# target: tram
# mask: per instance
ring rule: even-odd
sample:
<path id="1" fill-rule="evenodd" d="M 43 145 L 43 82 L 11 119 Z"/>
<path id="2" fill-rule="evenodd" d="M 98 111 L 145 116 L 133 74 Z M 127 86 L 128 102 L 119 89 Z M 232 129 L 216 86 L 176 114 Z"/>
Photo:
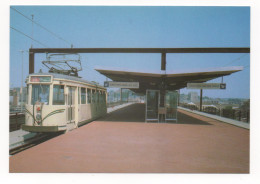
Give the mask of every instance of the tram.
<path id="1" fill-rule="evenodd" d="M 93 82 L 89 82 L 78 77 L 54 73 L 33 73 L 35 74 L 30 74 L 26 80 L 27 86 L 27 101 L 25 107 L 26 114 L 25 117 L 25 125 L 21 126 L 23 130 L 31 132 L 58 132 L 62 131 L 66 132 L 106 114 L 107 110 L 106 104 L 107 94 L 106 88 L 100 86 Z"/>

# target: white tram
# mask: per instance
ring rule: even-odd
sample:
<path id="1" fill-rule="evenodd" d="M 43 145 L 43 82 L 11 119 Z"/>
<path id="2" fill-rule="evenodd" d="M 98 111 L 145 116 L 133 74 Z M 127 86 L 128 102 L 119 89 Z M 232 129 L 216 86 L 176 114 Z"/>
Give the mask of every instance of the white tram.
<path id="1" fill-rule="evenodd" d="M 26 124 L 22 126 L 23 130 L 34 132 L 49 132 L 68 131 L 78 127 L 78 126 L 93 120 L 106 114 L 107 112 L 106 102 L 107 94 L 106 88 L 87 81 L 77 77 L 53 73 L 36 73 L 34 74 L 30 74 L 26 80 L 27 86 L 27 99 L 25 120 Z"/>

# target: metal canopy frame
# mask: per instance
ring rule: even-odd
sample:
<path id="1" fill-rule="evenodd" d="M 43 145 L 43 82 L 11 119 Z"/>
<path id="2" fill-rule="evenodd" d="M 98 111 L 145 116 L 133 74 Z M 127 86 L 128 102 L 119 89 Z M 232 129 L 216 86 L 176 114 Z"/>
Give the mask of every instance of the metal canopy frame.
<path id="1" fill-rule="evenodd" d="M 248 47 L 214 47 L 212 48 L 30 48 L 29 51 L 29 74 L 34 73 L 34 55 L 37 53 L 161 53 L 161 70 L 166 70 L 166 54 L 169 53 L 250 53 L 250 48 Z"/>

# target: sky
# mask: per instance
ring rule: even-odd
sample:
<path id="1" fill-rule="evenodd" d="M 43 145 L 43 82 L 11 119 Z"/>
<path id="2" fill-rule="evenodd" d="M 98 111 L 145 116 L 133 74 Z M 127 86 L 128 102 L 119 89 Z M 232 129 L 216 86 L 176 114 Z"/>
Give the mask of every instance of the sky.
<path id="1" fill-rule="evenodd" d="M 70 48 L 72 43 L 74 48 L 174 48 L 197 47 L 250 47 L 250 7 L 192 7 L 162 6 L 158 7 L 144 6 L 127 7 L 117 6 L 11 6 L 10 13 L 10 53 L 10 87 L 19 87 L 29 73 L 28 54 L 29 47 L 38 48 L 48 47 L 51 48 Z M 217 98 L 250 98 L 250 54 L 240 53 L 238 54 L 167 54 L 167 60 L 166 71 L 180 71 L 205 68 L 211 68 L 231 66 L 244 66 L 244 70 L 223 78 L 227 86 L 227 90 L 204 90 L 202 95 Z M 148 71 L 158 71 L 161 67 L 161 58 L 160 54 L 80 54 L 83 70 L 78 74 L 85 79 L 91 81 L 96 81 L 103 85 L 106 78 L 94 70 L 94 68 L 110 67 L 108 68 Z M 41 69 L 47 72 L 47 68 L 43 66 L 41 62 L 46 59 L 46 54 L 36 54 L 35 59 L 35 73 Z M 31 18 L 32 13 L 34 16 L 34 21 L 38 23 L 62 38 L 67 41 L 61 40 L 35 24 L 32 27 L 32 22 L 12 9 L 13 7 L 24 15 Z M 34 41 L 11 28 L 14 28 L 42 43 L 42 45 Z M 194 90 L 181 89 L 181 93 L 187 93 Z M 221 82 L 221 78 L 219 78 L 208 82 Z M 22 79 L 22 56 L 23 58 L 23 72 L 24 77 Z M 23 57 L 21 52 L 23 49 L 24 52 Z"/>

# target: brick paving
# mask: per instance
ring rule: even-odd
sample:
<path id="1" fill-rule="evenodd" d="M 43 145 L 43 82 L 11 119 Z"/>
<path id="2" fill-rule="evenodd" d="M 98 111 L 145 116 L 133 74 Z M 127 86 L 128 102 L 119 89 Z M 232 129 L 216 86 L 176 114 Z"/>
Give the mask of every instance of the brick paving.
<path id="1" fill-rule="evenodd" d="M 180 110 L 178 113 L 178 123 L 144 123 L 144 112 L 145 108 L 144 104 L 134 104 L 109 114 L 105 117 L 81 127 L 66 134 L 57 137 L 18 154 L 14 156 L 10 157 L 10 172 L 27 173 L 43 172 L 48 173 L 52 172 L 57 173 L 133 173 L 249 173 L 249 130 L 237 127 L 204 117 Z"/>

